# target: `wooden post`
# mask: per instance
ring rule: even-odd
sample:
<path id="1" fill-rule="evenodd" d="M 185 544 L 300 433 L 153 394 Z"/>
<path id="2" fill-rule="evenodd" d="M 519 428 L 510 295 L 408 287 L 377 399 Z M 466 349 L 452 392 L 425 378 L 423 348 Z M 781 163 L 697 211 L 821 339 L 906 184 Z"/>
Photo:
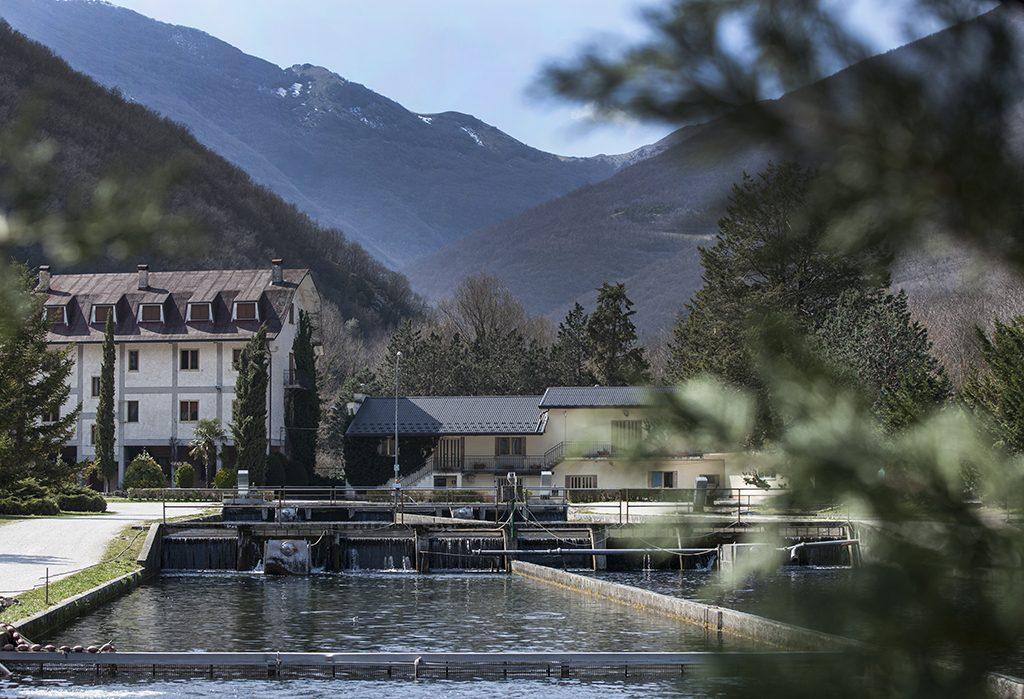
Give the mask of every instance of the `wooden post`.
<path id="1" fill-rule="evenodd" d="M 607 548 L 607 529 L 603 526 L 596 526 L 592 525 L 589 527 L 590 535 L 591 547 L 595 549 L 600 549 Z M 607 556 L 603 555 L 595 555 L 591 557 L 593 570 L 598 571 L 607 569 Z"/>

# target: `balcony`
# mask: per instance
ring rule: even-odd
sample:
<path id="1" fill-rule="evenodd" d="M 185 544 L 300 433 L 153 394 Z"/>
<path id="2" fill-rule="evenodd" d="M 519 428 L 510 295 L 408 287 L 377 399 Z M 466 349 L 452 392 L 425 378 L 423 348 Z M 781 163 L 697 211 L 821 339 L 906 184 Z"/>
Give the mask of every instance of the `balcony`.
<path id="1" fill-rule="evenodd" d="M 544 455 L 507 455 L 497 456 L 467 455 L 461 458 L 453 457 L 439 458 L 435 457 L 432 461 L 434 471 L 444 473 L 465 473 L 504 474 L 510 472 L 525 474 L 539 474 L 545 467 Z"/>
<path id="2" fill-rule="evenodd" d="M 640 456 L 637 450 L 630 447 L 613 445 L 609 443 L 569 441 L 559 443 L 543 454 L 533 455 L 470 455 L 458 456 L 450 455 L 440 456 L 436 454 L 431 458 L 431 466 L 433 471 L 441 473 L 470 473 L 503 474 L 513 471 L 517 473 L 539 475 L 542 470 L 549 470 L 566 460 L 586 460 L 623 459 Z M 700 459 L 704 455 L 699 452 L 677 452 L 652 455 L 662 460 L 677 460 Z"/>

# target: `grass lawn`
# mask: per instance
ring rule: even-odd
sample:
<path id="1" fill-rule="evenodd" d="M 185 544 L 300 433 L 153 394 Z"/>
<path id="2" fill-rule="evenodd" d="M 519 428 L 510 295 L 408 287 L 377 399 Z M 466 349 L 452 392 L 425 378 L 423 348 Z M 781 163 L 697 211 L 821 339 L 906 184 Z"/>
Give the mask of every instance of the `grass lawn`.
<path id="1" fill-rule="evenodd" d="M 100 584 L 139 569 L 136 560 L 145 540 L 151 522 L 146 522 L 141 525 L 127 525 L 108 543 L 100 563 L 53 582 L 49 585 L 49 606 L 53 606 L 68 598 L 86 591 Z M 0 612 L 0 621 L 11 622 L 28 617 L 47 608 L 45 591 L 43 586 L 15 596 L 21 603 Z M 208 510 L 197 514 L 168 518 L 168 521 L 183 521 L 204 516 L 216 510 Z"/>

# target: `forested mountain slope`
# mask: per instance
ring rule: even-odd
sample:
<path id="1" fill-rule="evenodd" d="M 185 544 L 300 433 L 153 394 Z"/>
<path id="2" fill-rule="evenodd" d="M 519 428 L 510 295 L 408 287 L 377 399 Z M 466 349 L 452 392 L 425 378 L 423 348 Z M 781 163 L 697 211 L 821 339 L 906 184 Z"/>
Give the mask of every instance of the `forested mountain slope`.
<path id="1" fill-rule="evenodd" d="M 478 229 L 500 222 L 535 205 L 613 174 L 620 166 L 652 153 L 648 147 L 620 157 L 567 158 L 533 149 L 472 116 L 455 112 L 420 115 L 373 91 L 321 67 L 306 64 L 283 68 L 245 53 L 199 30 L 166 24 L 102 2 L 43 0 L 2 0 L 0 13 L 13 27 L 48 46 L 73 66 L 105 85 L 120 88 L 125 97 L 187 126 L 197 139 L 324 224 L 339 227 L 389 266 L 398 266 Z M 387 51 L 385 36 L 380 51 Z"/>
<path id="2" fill-rule="evenodd" d="M 195 235 L 155 241 L 152 250 L 128 261 L 90 260 L 82 268 L 97 271 L 133 269 L 136 262 L 147 262 L 155 269 L 267 267 L 272 257 L 282 256 L 289 267 L 311 267 L 324 297 L 337 306 L 345 318 L 357 318 L 368 332 L 391 325 L 421 307 L 404 277 L 385 268 L 341 232 L 322 227 L 275 194 L 254 183 L 247 174 L 201 145 L 186 129 L 121 96 L 71 68 L 48 49 L 0 23 L 0 125 L 27 124 L 33 139 L 48 139 L 56 145 L 55 174 L 48 183 L 54 208 L 62 208 L 107 177 L 122 182 L 140 182 L 169 165 L 175 175 L 165 193 L 167 212 L 184 218 Z M 24 257 L 32 263 L 42 262 L 36 250 L 24 250 Z M 5 155 L 0 152 L 0 168 L 5 166 Z"/>

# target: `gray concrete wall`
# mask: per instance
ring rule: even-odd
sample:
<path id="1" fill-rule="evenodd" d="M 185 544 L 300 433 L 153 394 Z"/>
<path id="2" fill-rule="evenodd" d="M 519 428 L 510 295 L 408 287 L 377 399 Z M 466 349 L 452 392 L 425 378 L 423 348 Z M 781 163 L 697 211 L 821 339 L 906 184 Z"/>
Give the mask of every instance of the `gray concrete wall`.
<path id="1" fill-rule="evenodd" d="M 861 647 L 856 641 L 795 626 L 730 609 L 660 594 L 638 588 L 588 577 L 522 561 L 513 561 L 512 572 L 518 575 L 580 593 L 599 597 L 701 626 L 708 630 L 751 639 L 768 645 L 794 650 L 846 650 Z"/>
<path id="2" fill-rule="evenodd" d="M 136 588 L 144 580 L 144 571 L 140 570 L 123 575 L 63 601 L 48 609 L 26 618 L 19 620 L 13 624 L 23 635 L 36 641 L 52 630 L 63 626 L 92 610 L 100 605 L 113 600 Z"/>

